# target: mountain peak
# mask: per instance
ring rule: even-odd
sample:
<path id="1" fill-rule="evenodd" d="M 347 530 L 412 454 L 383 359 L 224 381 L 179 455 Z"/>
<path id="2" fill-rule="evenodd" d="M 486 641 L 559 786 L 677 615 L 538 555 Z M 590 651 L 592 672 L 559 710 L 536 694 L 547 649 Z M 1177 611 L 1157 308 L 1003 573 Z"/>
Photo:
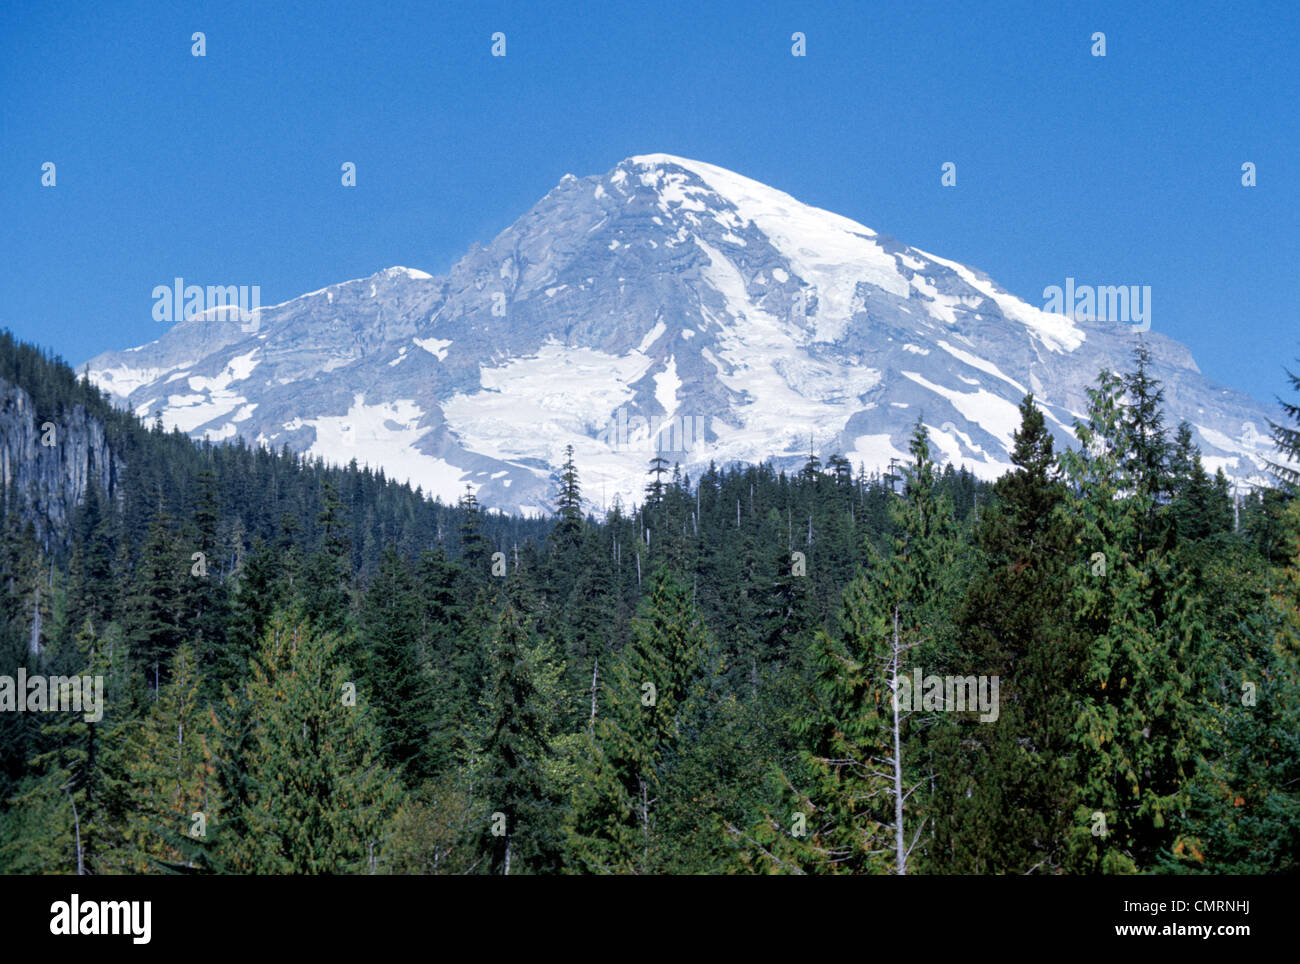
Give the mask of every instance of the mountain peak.
<path id="1" fill-rule="evenodd" d="M 1126 370 L 1136 338 L 1130 327 L 1047 312 L 1015 297 L 975 269 L 905 245 L 854 221 L 720 166 L 667 154 L 629 156 L 604 175 L 565 179 L 489 244 L 473 246 L 436 284 L 422 271 L 397 266 L 265 309 L 256 334 L 218 320 L 175 327 L 139 350 L 106 353 L 90 362 L 91 376 L 125 406 L 198 437 L 247 439 L 343 463 L 356 458 L 451 501 L 470 486 L 484 505 L 526 512 L 544 511 L 554 492 L 552 473 L 572 444 L 587 493 L 637 502 L 647 459 L 657 451 L 695 477 L 706 465 L 774 460 L 782 469 L 800 466 L 812 447 L 822 457 L 837 452 L 868 472 L 906 458 L 909 435 L 920 418 L 939 458 L 991 479 L 1007 470 L 1022 397 L 1032 391 L 1060 445 L 1075 444 L 1070 424 L 1088 407 L 1087 391 L 1101 369 Z M 1185 419 L 1193 425 L 1208 467 L 1244 480 L 1259 476 L 1271 451 L 1262 439 L 1273 413 L 1247 397 L 1204 380 L 1180 344 L 1148 331 L 1157 376 L 1166 382 L 1170 424 Z"/>

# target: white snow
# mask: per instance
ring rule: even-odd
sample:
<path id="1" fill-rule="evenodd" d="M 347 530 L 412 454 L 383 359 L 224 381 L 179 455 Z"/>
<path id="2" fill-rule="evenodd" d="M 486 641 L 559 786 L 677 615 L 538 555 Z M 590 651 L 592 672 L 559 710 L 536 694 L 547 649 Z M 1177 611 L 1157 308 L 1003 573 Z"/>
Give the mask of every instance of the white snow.
<path id="1" fill-rule="evenodd" d="M 906 299 L 909 286 L 897 263 L 874 239 L 876 233 L 863 225 L 828 211 L 808 206 L 789 195 L 717 166 L 664 154 L 631 157 L 632 162 L 651 170 L 642 175 L 643 183 L 656 174 L 664 176 L 663 165 L 676 165 L 699 177 L 716 195 L 733 205 L 742 218 L 755 224 L 803 280 L 816 288 L 820 307 L 815 320 L 818 340 L 833 341 L 841 335 L 851 316 L 856 285 L 861 281 Z M 668 176 L 664 178 L 664 197 L 698 198 L 699 189 Z M 701 209 L 711 206 L 699 201 Z"/>
<path id="2" fill-rule="evenodd" d="M 205 430 L 203 434 L 204 438 L 213 442 L 217 442 L 232 438 L 237 434 L 236 426 L 231 422 L 226 422 L 220 429 L 214 430 Z"/>
<path id="3" fill-rule="evenodd" d="M 902 375 L 946 399 L 969 421 L 976 424 L 999 439 L 1008 451 L 1014 447 L 1013 437 L 1021 422 L 1018 406 L 982 388 L 975 393 L 965 393 L 943 387 L 927 380 L 917 373 L 903 370 Z"/>
<path id="4" fill-rule="evenodd" d="M 1021 322 L 1031 334 L 1055 352 L 1072 351 L 1080 346 L 1086 338 L 1086 333 L 1065 315 L 1049 312 L 1033 307 L 997 287 L 991 282 L 980 278 L 964 265 L 915 249 L 919 253 L 935 262 L 951 268 L 963 281 L 995 302 L 1006 318 Z"/>
<path id="5" fill-rule="evenodd" d="M 386 269 L 385 274 L 392 275 L 400 273 L 413 280 L 432 280 L 432 275 L 419 270 L 401 266 L 397 266 Z"/>
<path id="6" fill-rule="evenodd" d="M 198 361 L 188 361 L 176 365 L 158 368 L 121 366 L 98 370 L 89 371 L 88 376 L 91 382 L 103 390 L 120 398 L 126 398 L 141 386 L 152 383 L 167 373 L 182 369 L 192 368 Z M 147 346 L 140 346 L 133 351 Z"/>
<path id="7" fill-rule="evenodd" d="M 248 403 L 246 398 L 226 392 L 215 392 L 210 398 L 203 395 L 169 396 L 168 406 L 162 409 L 162 418 L 164 426 L 168 431 L 178 427 L 183 433 L 189 433 L 212 420 L 228 415 L 240 406 Z"/>
<path id="8" fill-rule="evenodd" d="M 443 459 L 421 453 L 414 447 L 430 430 L 419 426 L 423 413 L 413 400 L 401 400 L 367 405 L 364 393 L 356 393 L 347 415 L 306 419 L 301 423 L 315 428 L 315 439 L 307 455 L 320 457 L 330 462 L 345 464 L 354 458 L 362 464 L 383 468 L 387 478 L 422 486 L 426 492 L 447 494 L 464 490 L 463 472 Z"/>
<path id="9" fill-rule="evenodd" d="M 716 368 L 719 380 L 742 400 L 731 407 L 727 422 L 715 417 L 711 423 L 719 443 L 709 453 L 719 461 L 760 461 L 770 456 L 806 453 L 810 436 L 825 437 L 838 433 L 860 406 L 860 396 L 880 382 L 879 370 L 811 356 L 801 344 L 804 333 L 747 300 L 744 282 L 735 265 L 705 241 L 695 240 L 709 258 L 709 266 L 702 271 L 704 281 L 724 298 L 724 319 L 705 310 L 705 317 L 717 323 L 717 352 L 702 349 L 702 357 Z"/>
<path id="10" fill-rule="evenodd" d="M 853 466 L 861 465 L 869 472 L 875 470 L 888 471 L 891 458 L 903 462 L 910 462 L 910 454 L 894 446 L 888 433 L 862 435 L 855 438 L 853 450 L 844 454 Z"/>
<path id="11" fill-rule="evenodd" d="M 643 354 L 651 348 L 666 331 L 666 326 L 662 320 L 657 320 L 654 326 L 648 331 L 639 344 L 636 351 Z"/>
<path id="12" fill-rule="evenodd" d="M 656 385 L 655 397 L 667 416 L 671 417 L 676 412 L 678 405 L 678 392 L 682 383 L 677 373 L 675 357 L 671 355 L 663 370 L 653 376 Z"/>
<path id="13" fill-rule="evenodd" d="M 1000 379 L 1015 388 L 1022 396 L 1029 393 L 1020 383 L 1002 373 L 994 364 L 961 349 L 956 348 L 943 340 L 938 340 L 937 345 L 960 361 L 970 366 Z"/>
<path id="14" fill-rule="evenodd" d="M 414 338 L 413 343 L 433 355 L 440 361 L 445 360 L 449 347 L 453 342 L 450 340 L 445 340 L 434 338 Z"/>
<path id="15" fill-rule="evenodd" d="M 528 458 L 552 460 L 565 441 L 581 439 L 593 453 L 596 444 L 589 434 L 600 430 L 619 407 L 630 404 L 636 394 L 630 386 L 645 375 L 653 361 L 638 351 L 619 357 L 591 349 L 567 347 L 552 339 L 544 343 L 536 356 L 510 359 L 498 367 L 480 369 L 480 390 L 456 395 L 441 404 L 447 425 L 467 449 L 505 461 Z"/>

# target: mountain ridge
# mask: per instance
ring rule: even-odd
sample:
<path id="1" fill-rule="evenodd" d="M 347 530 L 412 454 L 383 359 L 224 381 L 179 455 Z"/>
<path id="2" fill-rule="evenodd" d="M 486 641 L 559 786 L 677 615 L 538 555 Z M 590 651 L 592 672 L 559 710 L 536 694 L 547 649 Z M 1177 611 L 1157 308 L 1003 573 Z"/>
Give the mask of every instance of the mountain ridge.
<path id="1" fill-rule="evenodd" d="M 525 214 L 485 245 L 475 244 L 443 277 L 396 266 L 260 309 L 256 332 L 229 321 L 177 321 L 154 343 L 92 358 L 89 376 L 124 406 L 201 438 L 244 437 L 345 463 L 354 457 L 451 501 L 469 485 L 484 505 L 528 513 L 549 511 L 554 472 L 571 443 L 594 504 L 639 501 L 646 464 L 658 445 L 695 477 L 705 465 L 774 460 L 783 467 L 837 451 L 868 472 L 906 455 L 906 436 L 919 417 L 941 457 L 989 479 L 1005 471 L 1022 395 L 1034 392 L 1059 443 L 1072 443 L 1071 423 L 1087 408 L 1086 390 L 1102 367 L 1126 369 L 1136 332 L 1129 326 L 1046 312 L 1002 289 L 986 273 L 911 246 L 723 168 L 662 153 L 629 157 L 603 175 L 565 176 Z M 1241 392 L 1204 379 L 1186 347 L 1158 332 L 1141 332 L 1165 389 L 1169 421 L 1189 420 L 1208 464 L 1247 484 L 1262 481 L 1271 457 L 1267 423 L 1280 415 Z"/>

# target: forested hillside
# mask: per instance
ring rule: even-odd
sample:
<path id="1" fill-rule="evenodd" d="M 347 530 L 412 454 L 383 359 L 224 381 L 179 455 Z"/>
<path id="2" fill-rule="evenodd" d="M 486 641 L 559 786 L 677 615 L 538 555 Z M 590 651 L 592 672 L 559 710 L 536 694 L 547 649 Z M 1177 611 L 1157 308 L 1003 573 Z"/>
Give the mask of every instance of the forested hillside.
<path id="1" fill-rule="evenodd" d="M 897 476 L 867 475 L 838 455 L 789 477 L 766 466 L 718 469 L 692 480 L 662 459 L 650 460 L 643 503 L 593 516 L 572 457 L 555 483 L 555 517 L 527 520 L 481 511 L 471 494 L 447 507 L 363 467 L 331 468 L 284 451 L 196 443 L 120 412 L 62 363 L 7 338 L 0 345 L 0 379 L 30 395 L 38 424 L 79 411 L 104 429 L 101 458 L 114 459 L 111 492 L 92 482 L 63 525 L 8 480 L 0 548 L 0 675 L 103 677 L 102 718 L 91 723 L 77 713 L 0 712 L 0 871 L 12 873 L 969 873 L 1294 872 L 1300 865 L 1300 506 L 1287 486 L 1240 495 L 1204 469 L 1186 426 L 1168 426 L 1142 349 L 1128 374 L 1100 373 L 1077 451 L 1058 452 L 1031 396 L 1023 401 L 1012 472 L 990 486 L 935 462 L 922 425 Z M 931 677 L 980 681 L 963 702 L 927 683 Z M 75 425 L 48 448 L 76 444 Z"/>

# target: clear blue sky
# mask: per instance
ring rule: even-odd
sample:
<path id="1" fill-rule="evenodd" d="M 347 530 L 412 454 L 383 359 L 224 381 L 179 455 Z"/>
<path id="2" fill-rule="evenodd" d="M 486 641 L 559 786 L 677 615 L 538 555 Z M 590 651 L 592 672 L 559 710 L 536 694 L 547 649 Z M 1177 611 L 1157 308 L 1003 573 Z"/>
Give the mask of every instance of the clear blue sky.
<path id="1" fill-rule="evenodd" d="M 0 324 L 79 363 L 102 349 L 133 346 L 158 336 L 150 292 L 178 275 L 198 284 L 261 284 L 263 305 L 397 264 L 443 273 L 475 240 L 487 242 L 566 174 L 600 174 L 633 153 L 667 152 L 723 165 L 942 256 L 974 265 L 1036 305 L 1050 283 L 1151 284 L 1154 328 L 1189 344 L 1204 373 L 1267 400 L 1287 391 L 1281 367 L 1300 355 L 1300 67 L 1300 4 L 1180 3 L 637 3 L 258 3 L 0 2 Z M 940 164 L 958 164 L 958 186 L 940 187 Z M 342 162 L 357 163 L 358 187 L 340 186 Z M 1089 56 L 1092 32 L 1106 32 L 1107 57 Z M 492 32 L 507 34 L 507 57 L 490 57 Z M 790 56 L 792 32 L 807 34 L 807 57 Z M 1240 186 L 1244 161 L 1257 164 L 1258 187 Z M 192 58 L 190 36 L 205 31 L 208 56 Z M 40 186 L 44 161 L 57 163 L 57 187 Z"/>

